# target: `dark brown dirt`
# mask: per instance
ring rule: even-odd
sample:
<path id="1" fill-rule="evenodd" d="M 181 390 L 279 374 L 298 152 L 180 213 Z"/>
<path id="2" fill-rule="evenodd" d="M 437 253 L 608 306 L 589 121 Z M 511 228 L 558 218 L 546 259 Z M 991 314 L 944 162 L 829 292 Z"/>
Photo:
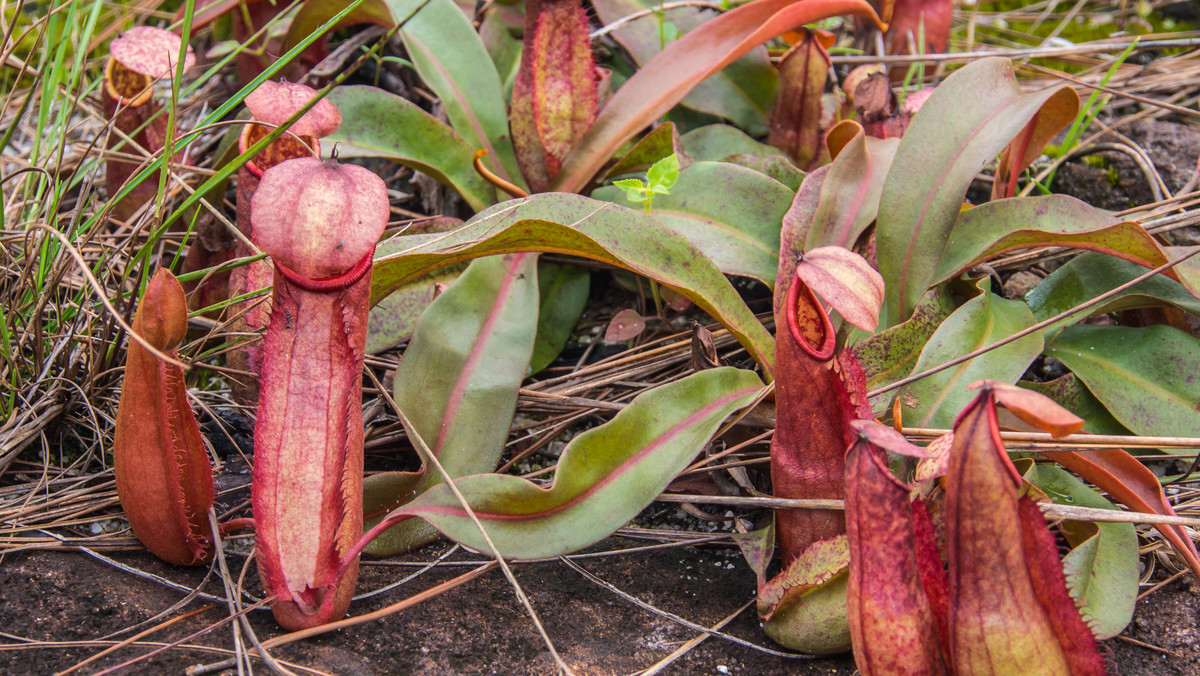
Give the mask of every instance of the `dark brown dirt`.
<path id="1" fill-rule="evenodd" d="M 492 572 L 430 601 L 379 621 L 273 650 L 276 659 L 331 674 L 549 674 L 555 671 L 543 643 L 500 572 Z M 183 593 L 123 571 L 81 553 L 33 552 L 8 555 L 0 573 L 0 625 L 10 645 L 16 637 L 52 642 L 97 640 L 146 620 L 182 599 Z M 520 565 L 515 571 L 563 658 L 579 674 L 626 674 L 650 667 L 697 633 L 637 607 L 590 582 L 560 562 Z M 584 567 L 637 598 L 701 624 L 713 625 L 753 597 L 754 577 L 735 550 L 683 548 L 580 560 Z M 1119 674 L 1186 675 L 1200 673 L 1200 609 L 1197 586 L 1188 577 L 1142 601 L 1127 635 L 1170 651 L 1168 655 L 1116 639 L 1103 647 Z M 666 674 L 854 674 L 854 665 L 848 655 L 802 662 L 764 654 L 711 637 L 662 672 Z M 3 673 L 46 674 L 65 669 L 102 649 L 101 645 L 57 645 L 9 651 Z M 180 647 L 125 668 L 120 674 L 180 674 L 196 664 L 212 664 L 224 656 Z M 460 566 L 432 571 L 400 588 L 351 606 L 355 615 L 380 608 L 467 570 Z M 119 553 L 111 556 L 125 565 L 193 586 L 202 580 L 205 571 L 170 567 L 143 553 Z M 227 616 L 223 606 L 144 638 L 148 641 L 179 641 Z M 365 568 L 358 588 L 370 591 L 407 575 L 415 569 L 371 564 Z M 730 633 L 767 647 L 752 610 L 747 610 L 726 628 Z M 88 665 L 83 673 L 95 673 L 150 651 L 135 645 Z M 227 624 L 186 643 L 229 649 L 233 642 Z M 254 612 L 250 620 L 261 641 L 280 633 L 268 612 Z M 428 561 L 446 548 L 443 543 L 406 557 L 408 561 Z M 604 549 L 627 548 L 638 543 L 613 538 L 602 544 Z M 234 557 L 229 562 L 236 574 L 243 561 Z M 219 593 L 219 585 L 209 581 L 204 590 Z M 208 601 L 192 601 L 188 610 L 208 605 Z"/>
<path id="2" fill-rule="evenodd" d="M 1056 175 L 1052 190 L 1074 196 L 1099 208 L 1117 211 L 1151 203 L 1156 200 L 1150 187 L 1150 179 L 1126 153 L 1118 151 L 1106 151 L 1095 154 L 1097 160 L 1092 163 L 1076 160 L 1066 163 Z M 1139 120 L 1120 130 L 1131 141 L 1144 150 L 1169 190 L 1176 192 L 1186 185 L 1196 172 L 1197 158 L 1200 153 L 1200 128 L 1195 125 L 1156 120 Z M 1097 142 L 1104 143 L 1120 140 L 1106 135 Z M 1182 245 L 1193 242 L 1178 242 Z"/>

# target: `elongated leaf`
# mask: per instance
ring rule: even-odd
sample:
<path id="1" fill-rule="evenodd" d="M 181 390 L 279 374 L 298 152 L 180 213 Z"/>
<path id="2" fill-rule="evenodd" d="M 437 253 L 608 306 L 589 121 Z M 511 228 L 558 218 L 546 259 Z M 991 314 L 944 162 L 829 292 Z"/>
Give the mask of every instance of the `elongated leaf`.
<path id="1" fill-rule="evenodd" d="M 480 210 L 497 201 L 495 191 L 473 168 L 474 149 L 456 132 L 409 101 L 379 89 L 367 86 L 336 87 L 327 97 L 343 112 L 344 121 L 340 128 L 325 140 L 331 145 L 337 143 L 339 157 L 385 157 L 427 174 L 455 190 L 473 210 Z"/>
<path id="2" fill-rule="evenodd" d="M 649 504 L 703 447 L 726 416 L 749 403 L 761 389 L 763 383 L 751 372 L 726 367 L 703 371 L 641 395 L 610 422 L 579 435 L 567 447 L 560 458 L 553 487 L 546 489 L 514 476 L 496 474 L 466 477 L 456 482 L 502 556 L 514 558 L 536 558 L 558 556 L 586 546 L 609 535 Z M 488 551 L 487 545 L 451 491 L 443 486 L 430 490 L 400 511 L 429 521 L 449 537 L 472 548 Z"/>
<path id="3" fill-rule="evenodd" d="M 1176 514 L 1164 495 L 1158 478 L 1144 465 L 1122 449 L 1106 449 L 1097 451 L 1065 451 L 1049 454 L 1054 461 L 1070 470 L 1134 511 L 1150 514 L 1172 515 Z M 1186 560 L 1194 573 L 1200 573 L 1200 559 L 1195 546 L 1184 527 L 1171 525 L 1159 524 L 1154 527 L 1170 541 Z"/>
<path id="4" fill-rule="evenodd" d="M 452 287 L 442 294 L 423 315 L 395 375 L 395 400 L 423 439 L 449 474 L 456 477 L 492 471 L 498 464 L 515 409 L 518 389 L 527 372 L 536 332 L 538 294 L 536 254 L 521 253 L 475 260 Z M 412 549 L 437 536 L 423 521 L 412 519 L 397 524 L 367 546 L 369 554 L 388 555 Z M 440 474 L 426 466 L 421 480 L 408 492 L 391 495 L 390 507 L 441 482 Z M 375 494 L 376 483 L 397 481 L 385 474 L 372 476 L 365 480 Z M 380 510 L 381 504 L 367 505 L 368 514 Z M 377 518 L 366 521 L 367 531 L 378 522 Z"/>
<path id="5" fill-rule="evenodd" d="M 792 28 L 827 17 L 843 14 L 856 14 L 874 17 L 874 11 L 865 0 L 758 0 L 732 10 L 700 26 L 669 45 L 628 80 L 612 97 L 601 111 L 594 125 L 568 158 L 550 189 L 572 192 L 582 189 L 619 147 L 654 120 L 664 114 L 700 82 L 766 41 Z"/>
<path id="6" fill-rule="evenodd" d="M 918 305 L 912 317 L 903 323 L 876 334 L 849 348 L 865 371 L 867 388 L 874 389 L 890 384 L 910 375 L 922 351 L 936 330 L 955 309 L 952 294 L 944 287 L 940 286 L 930 290 Z M 888 409 L 893 396 L 889 393 L 875 398 L 871 402 L 872 409 L 876 416 L 883 416 Z"/>
<path id="7" fill-rule="evenodd" d="M 683 135 L 681 140 L 689 156 L 696 161 L 724 161 L 734 156 L 747 154 L 763 158 L 786 156 L 782 150 L 757 141 L 738 128 L 729 125 L 715 124 L 694 129 Z"/>
<path id="8" fill-rule="evenodd" d="M 1195 377 L 1200 371 L 1200 340 L 1168 326 L 1134 327 L 1079 325 L 1064 329 L 1047 347 L 1046 353 L 1062 361 L 1108 409 L 1118 421 L 1137 434 L 1157 436 L 1193 436 L 1200 427 L 1200 412 L 1196 409 L 1200 396 L 1200 379 Z"/>
<path id="9" fill-rule="evenodd" d="M 587 269 L 573 265 L 540 261 L 538 265 L 538 280 L 540 299 L 537 333 L 529 370 L 532 375 L 541 371 L 558 357 L 570 336 L 585 307 L 590 287 L 590 274 Z"/>
<path id="10" fill-rule="evenodd" d="M 653 202 L 651 216 L 687 238 L 716 263 L 723 273 L 755 278 L 773 287 L 777 268 L 781 221 L 792 200 L 793 194 L 788 188 L 761 173 L 732 164 L 719 162 L 696 162 L 680 171 L 678 180 L 667 195 L 658 195 Z M 624 192 L 614 187 L 604 187 L 592 192 L 594 198 L 637 209 L 639 205 L 630 202 Z"/>
<path id="11" fill-rule="evenodd" d="M 859 127 L 858 133 L 841 150 L 830 166 L 826 181 L 822 183 L 820 201 L 813 216 L 806 242 L 807 249 L 830 245 L 852 248 L 862 233 L 876 220 L 881 192 L 899 144 L 899 139 L 878 139 L 864 135 Z"/>
<path id="12" fill-rule="evenodd" d="M 497 175 L 519 186 L 524 185 L 509 135 L 507 111 L 501 82 L 490 57 L 470 21 L 451 0 L 429 0 L 427 4 L 410 19 L 400 31 L 412 62 L 421 78 L 437 95 L 453 127 L 474 150 L 487 149 L 490 155 L 484 160 Z M 395 18 L 403 17 L 411 0 L 386 0 Z"/>
<path id="13" fill-rule="evenodd" d="M 1062 526 L 1073 548 L 1062 560 L 1069 589 L 1079 605 L 1081 613 L 1099 639 L 1106 639 L 1121 633 L 1132 618 L 1138 589 L 1138 539 L 1133 523 L 1112 523 L 1063 522 Z M 1115 510 L 1115 506 L 1092 489 L 1064 470 L 1052 465 L 1040 464 L 1034 466 L 1025 476 L 1056 503 Z"/>
<path id="14" fill-rule="evenodd" d="M 1041 333 L 1035 333 L 961 364 L 925 378 L 901 389 L 900 397 L 904 403 L 904 426 L 950 428 L 958 414 L 975 397 L 965 386 L 977 380 L 997 380 L 1009 383 L 1015 383 L 1043 349 Z M 941 364 L 1012 335 L 1035 324 L 1032 314 L 1023 302 L 1005 300 L 988 291 L 964 304 L 939 326 L 923 350 L 914 368 L 914 374 Z"/>
<path id="15" fill-rule="evenodd" d="M 480 38 L 492 59 L 502 84 L 504 98 L 508 100 L 520 63 L 522 48 L 521 42 L 513 37 L 505 24 L 501 12 L 493 8 L 487 11 L 479 28 Z"/>
<path id="16" fill-rule="evenodd" d="M 947 280 L 978 263 L 1005 252 L 1039 246 L 1065 246 L 1103 252 L 1149 267 L 1156 267 L 1168 261 L 1166 251 L 1136 222 L 1122 222 L 1105 212 L 1064 194 L 1039 197 L 1000 200 L 975 207 L 961 214 L 948 242 L 934 279 L 939 282 Z"/>
<path id="17" fill-rule="evenodd" d="M 1064 312 L 1130 281 L 1146 272 L 1146 267 L 1116 257 L 1095 252 L 1087 252 L 1068 261 L 1026 294 L 1025 300 L 1030 306 L 1036 318 L 1040 321 Z M 1063 320 L 1061 324 L 1045 329 L 1048 333 L 1056 327 L 1072 324 L 1087 316 L 1129 309 L 1170 305 L 1200 316 L 1200 300 L 1193 296 L 1177 281 L 1158 275 L 1122 292 L 1108 301 Z"/>
<path id="18" fill-rule="evenodd" d="M 288 32 L 284 41 L 284 49 L 290 49 L 316 30 L 324 23 L 350 4 L 352 0 L 307 0 L 299 9 L 288 28 Z M 409 15 L 421 5 L 424 0 L 390 0 L 364 0 L 334 28 L 356 24 L 369 23 L 389 27 L 398 20 Z M 242 0 L 236 0 L 225 4 L 236 6 Z"/>
<path id="19" fill-rule="evenodd" d="M 992 200 L 1015 196 L 1017 192 L 1017 177 L 1040 156 L 1046 144 L 1060 131 L 1073 121 L 1078 114 L 1080 105 L 1078 94 L 1072 88 L 1064 88 L 1051 98 L 1026 125 L 1024 129 L 1010 143 L 1001 156 L 993 183 Z"/>
<path id="20" fill-rule="evenodd" d="M 896 152 L 894 164 L 904 170 L 891 172 L 881 193 L 876 242 L 880 269 L 887 283 L 886 326 L 905 321 L 935 278 L 935 271 L 969 185 L 978 171 L 991 161 L 1061 87 L 1023 95 L 1008 59 L 988 58 L 974 62 L 949 76 L 915 115 Z"/>
<path id="21" fill-rule="evenodd" d="M 778 80 L 764 47 L 752 50 L 715 74 L 699 83 L 680 103 L 685 106 L 718 117 L 725 118 L 754 135 L 766 134 L 768 118 L 776 93 Z M 718 15 L 698 7 L 676 7 L 625 24 L 612 33 L 612 37 L 625 49 L 639 66 L 644 66 L 663 50 L 659 25 L 673 24 L 681 35 L 690 32 Z M 658 7 L 658 0 L 598 0 L 592 3 L 601 22 L 607 24 L 638 11 Z"/>
<path id="22" fill-rule="evenodd" d="M 680 235 L 638 211 L 570 194 L 544 194 L 500 204 L 477 215 L 461 229 L 439 236 L 423 237 L 423 244 L 375 261 L 372 298 L 376 302 L 401 286 L 441 266 L 486 255 L 522 251 L 555 252 L 602 261 L 653 278 L 696 303 L 736 335 L 769 375 L 773 362 L 773 338 L 757 320 L 722 273 L 702 252 Z"/>

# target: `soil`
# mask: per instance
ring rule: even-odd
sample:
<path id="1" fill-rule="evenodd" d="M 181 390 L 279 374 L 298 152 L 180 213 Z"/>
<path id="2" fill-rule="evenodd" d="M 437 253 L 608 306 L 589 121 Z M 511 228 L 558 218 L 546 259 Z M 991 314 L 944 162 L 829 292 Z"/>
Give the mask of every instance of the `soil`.
<path id="1" fill-rule="evenodd" d="M 1090 163 L 1077 161 L 1067 163 L 1057 173 L 1053 187 L 1054 191 L 1072 195 L 1098 208 L 1119 211 L 1154 202 L 1155 198 L 1150 185 L 1150 179 L 1127 153 L 1119 151 L 1106 151 L 1094 154 L 1095 161 Z M 1175 193 L 1185 186 L 1197 172 L 1197 159 L 1200 155 L 1200 126 L 1157 120 L 1138 120 L 1119 130 L 1146 153 L 1168 189 Z M 1108 135 L 1097 140 L 1100 144 L 1114 140 Z M 1186 241 L 1178 245 L 1198 243 Z"/>
<path id="2" fill-rule="evenodd" d="M 555 670 L 543 642 L 504 577 L 495 570 L 431 600 L 387 618 L 272 650 L 275 659 L 331 674 L 551 674 Z M 47 674 L 65 669 L 106 647 L 100 644 L 78 645 L 63 642 L 99 640 L 146 621 L 180 601 L 185 594 L 78 552 L 42 551 L 8 555 L 0 575 L 0 624 L 9 645 L 19 638 L 50 643 L 8 653 L 5 674 Z M 564 660 L 579 674 L 628 674 L 649 668 L 698 633 L 637 607 L 557 561 L 519 565 L 514 571 Z M 754 577 L 735 548 L 677 548 L 582 559 L 578 563 L 630 595 L 699 624 L 713 626 L 754 597 Z M 1200 671 L 1200 590 L 1189 576 L 1174 582 L 1140 602 L 1126 636 L 1170 652 L 1163 652 L 1116 639 L 1101 646 L 1116 674 L 1190 675 Z M 665 669 L 662 674 L 849 675 L 856 671 L 848 654 L 805 661 L 772 656 L 712 636 Z M 229 650 L 233 644 L 228 625 L 188 639 L 228 615 L 223 605 L 146 636 L 145 641 L 177 641 Z M 119 670 L 129 674 L 180 674 L 197 665 L 219 662 L 224 656 L 181 646 Z M 375 590 L 415 571 L 397 564 L 431 560 L 448 549 L 444 542 L 387 563 L 364 566 L 358 589 Z M 140 551 L 108 555 L 124 566 L 193 587 L 203 581 L 204 569 L 173 568 Z M 352 614 L 373 611 L 468 570 L 464 567 L 434 569 L 401 587 L 352 605 Z M 746 609 L 724 630 L 758 645 L 772 647 L 759 628 L 753 609 Z M 149 652 L 150 647 L 125 647 L 84 667 L 93 674 Z M 268 611 L 250 612 L 250 621 L 260 641 L 280 633 Z M 612 537 L 594 550 L 626 549 L 645 543 Z M 243 561 L 232 555 L 228 562 L 235 576 Z M 219 584 L 209 580 L 203 591 L 220 594 Z M 206 607 L 210 601 L 193 600 L 184 610 Z M 460 552 L 448 560 L 478 560 Z M 112 638 L 121 640 L 151 625 Z M 238 673 L 231 668 L 209 673 Z"/>

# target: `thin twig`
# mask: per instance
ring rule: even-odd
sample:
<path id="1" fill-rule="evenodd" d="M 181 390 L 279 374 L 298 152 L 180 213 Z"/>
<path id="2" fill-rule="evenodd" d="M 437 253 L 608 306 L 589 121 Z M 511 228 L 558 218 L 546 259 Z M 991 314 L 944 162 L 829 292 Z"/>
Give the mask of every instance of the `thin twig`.
<path id="1" fill-rule="evenodd" d="M 1039 506 L 1048 520 L 1059 519 L 1082 521 L 1181 525 L 1200 528 L 1200 518 L 1154 514 L 1046 503 L 1040 503 Z M 757 508 L 827 510 L 845 510 L 844 501 L 839 499 L 793 499 L 761 497 L 685 495 L 675 494 L 661 494 L 654 499 L 660 502 L 710 504 Z"/>

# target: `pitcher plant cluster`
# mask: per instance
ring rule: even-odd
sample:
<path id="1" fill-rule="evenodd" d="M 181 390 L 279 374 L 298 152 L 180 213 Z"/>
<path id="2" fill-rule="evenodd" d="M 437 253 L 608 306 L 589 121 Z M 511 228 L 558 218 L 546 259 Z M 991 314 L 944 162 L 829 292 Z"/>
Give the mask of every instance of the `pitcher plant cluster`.
<path id="1" fill-rule="evenodd" d="M 1176 436 L 1200 428 L 1196 389 L 1174 360 L 1200 361 L 1200 340 L 1168 322 L 1089 324 L 1088 317 L 1134 306 L 1200 312 L 1200 267 L 1129 222 L 1063 195 L 1019 196 L 1020 181 L 1048 141 L 1079 115 L 1079 99 L 1065 84 L 1026 93 L 1006 59 L 981 59 L 951 73 L 936 87 L 896 95 L 896 73 L 864 66 L 833 86 L 829 54 L 837 36 L 806 25 L 832 17 L 856 17 L 860 34 L 882 31 L 890 52 L 945 50 L 952 4 L 943 1 L 755 0 L 724 12 L 685 6 L 619 25 L 607 39 L 629 58 L 619 79 L 597 59 L 590 15 L 579 0 L 527 1 L 523 16 L 498 6 L 471 17 L 450 0 L 305 1 L 283 31 L 247 45 L 238 63 L 246 112 L 232 136 L 240 159 L 196 190 L 203 195 L 236 172 L 236 234 L 217 247 L 191 241 L 186 290 L 164 266 L 145 285 L 132 329 L 114 442 L 116 482 L 129 524 L 149 550 L 172 564 L 209 562 L 222 532 L 253 527 L 259 575 L 280 625 L 300 630 L 340 619 L 350 607 L 360 555 L 387 556 L 421 546 L 440 536 L 507 559 L 557 556 L 601 541 L 644 509 L 708 444 L 723 443 L 728 417 L 749 408 L 775 421 L 770 446 L 770 494 L 795 501 L 761 529 L 736 536 L 760 583 L 757 604 L 766 634 L 785 647 L 818 655 L 852 650 L 863 674 L 1103 673 L 1096 641 L 1118 634 L 1130 620 L 1136 588 L 1137 537 L 1130 524 L 1049 525 L 1039 504 L 1061 501 L 1174 515 L 1155 475 L 1123 449 L 1072 450 L 1013 460 L 996 406 L 1054 438 L 1085 433 Z M 683 308 L 709 315 L 754 363 L 724 367 L 706 329 L 692 373 L 637 397 L 607 422 L 570 440 L 548 488 L 498 471 L 522 384 L 557 358 L 582 312 L 592 274 L 560 259 L 564 255 L 601 263 L 624 278 L 650 282 L 662 316 Z M 189 299 L 193 310 L 223 316 L 235 335 L 226 357 L 234 399 L 256 409 L 251 518 L 212 524 L 213 473 L 187 394 L 178 347 L 186 336 Z M 164 160 L 152 85 L 192 67 L 191 52 L 169 31 L 138 27 L 114 41 L 104 90 L 118 138 L 159 154 L 156 163 L 108 162 L 110 194 L 132 185 L 108 216 L 124 222 L 149 208 L 163 162 L 186 162 L 187 133 Z M 271 79 L 326 51 L 331 27 L 378 23 L 405 49 L 408 65 L 438 99 L 442 117 L 378 87 L 332 82 L 320 89 Z M 417 471 L 364 474 L 362 386 L 364 355 L 407 343 L 390 399 L 423 463 Z M 385 182 L 351 158 L 382 157 L 423 173 L 452 190 L 474 215 L 383 238 L 391 210 Z M 1084 250 L 1021 298 L 1005 298 L 979 266 L 1009 252 L 1044 245 Z M 731 282 L 740 276 L 771 290 L 774 322 L 764 326 Z M 1182 526 L 1158 524 L 1180 565 L 1200 571 L 1196 548 Z M 1137 406 L 1123 394 L 1138 377 L 1154 379 L 1166 394 L 1153 406 Z M 267 2 L 227 16 L 212 2 L 201 4 L 200 23 L 268 17 Z M 990 201 L 964 204 L 970 182 L 989 165 L 996 168 Z M 629 3 L 595 0 L 589 5 L 604 24 L 618 19 Z M 1067 370 L 1057 379 L 1021 379 L 1051 358 Z M 913 445 L 912 427 L 945 431 L 927 446 Z"/>

